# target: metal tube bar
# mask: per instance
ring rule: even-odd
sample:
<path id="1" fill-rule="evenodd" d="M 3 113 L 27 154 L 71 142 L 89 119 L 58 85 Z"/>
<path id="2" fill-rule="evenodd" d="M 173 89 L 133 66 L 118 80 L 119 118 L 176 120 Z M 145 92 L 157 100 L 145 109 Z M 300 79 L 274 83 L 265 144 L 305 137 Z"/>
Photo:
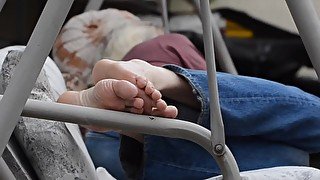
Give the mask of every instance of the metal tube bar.
<path id="1" fill-rule="evenodd" d="M 288 6 L 292 16 L 298 29 L 303 42 L 306 49 L 313 65 L 317 73 L 319 80 L 320 70 L 320 21 L 319 16 L 316 11 L 313 4 L 312 0 L 286 0 L 286 2 Z"/>
<path id="2" fill-rule="evenodd" d="M 230 54 L 224 41 L 221 33 L 219 29 L 215 18 L 211 18 L 212 20 L 212 26 L 214 41 L 214 47 L 216 51 L 216 56 L 217 60 L 223 71 L 231 74 L 238 75 L 238 73 L 232 59 Z M 200 11 L 200 4 L 199 0 L 193 0 L 194 4 L 200 19 L 202 19 Z"/>
<path id="3" fill-rule="evenodd" d="M 3 7 L 6 2 L 6 0 L 0 0 L 0 13 Z"/>
<path id="4" fill-rule="evenodd" d="M 93 108 L 57 103 L 34 100 L 28 100 L 21 115 L 23 116 L 44 119 L 74 123 L 85 125 L 93 125 L 101 127 L 107 127 L 111 129 L 119 129 L 133 132 L 150 134 L 155 135 L 169 136 L 175 138 L 182 138 L 190 140 L 199 144 L 207 150 L 210 151 L 210 131 L 201 126 L 188 122 L 175 119 L 171 119 L 151 116 L 138 115 L 129 113 Z"/>
<path id="5" fill-rule="evenodd" d="M 19 116 L 30 93 L 45 61 L 51 49 L 61 27 L 74 0 L 48 0 L 48 1 L 44 9 L 34 30 L 23 54 L 20 62 L 17 66 L 14 74 L 9 85 L 6 90 L 2 99 L 0 102 L 0 154 L 2 155 L 4 149 L 18 121 Z"/>
<path id="6" fill-rule="evenodd" d="M 85 9 L 85 12 L 92 10 L 99 10 L 101 7 L 104 1 L 105 0 L 89 0 L 89 1 Z"/>
<path id="7" fill-rule="evenodd" d="M 161 4 L 162 16 L 162 20 L 165 34 L 166 34 L 170 33 L 169 22 L 168 18 L 168 14 L 167 1 L 165 0 L 161 0 Z"/>
<path id="8" fill-rule="evenodd" d="M 231 152 L 226 153 L 225 137 L 224 132 L 224 127 L 221 114 L 220 107 L 219 99 L 217 82 L 215 61 L 214 50 L 213 37 L 211 21 L 212 16 L 211 15 L 211 11 L 209 3 L 209 0 L 201 0 L 200 5 L 203 31 L 204 35 L 203 40 L 204 38 L 205 55 L 207 67 L 208 82 L 210 93 L 209 100 L 210 98 L 210 117 L 211 139 L 212 148 L 213 153 L 219 156 L 223 156 L 227 160 L 231 160 L 229 162 L 225 161 L 222 166 L 226 169 L 222 170 L 223 178 L 227 180 L 239 180 L 241 179 L 238 166 Z"/>
<path id="9" fill-rule="evenodd" d="M 224 71 L 229 73 L 231 74 L 238 75 L 238 73 L 236 69 L 232 59 L 227 48 L 224 40 L 218 26 L 216 21 L 215 18 L 212 18 L 212 26 L 214 38 L 214 46 L 215 46 L 217 51 L 216 52 L 217 62 L 218 60 L 219 64 Z"/>
<path id="10" fill-rule="evenodd" d="M 232 174 L 229 167 L 236 162 L 226 145 L 225 155 L 221 156 L 216 155 L 212 152 L 211 139 L 210 141 L 211 134 L 209 130 L 196 124 L 176 119 L 172 119 L 150 116 L 139 115 L 115 111 L 106 110 L 72 105 L 34 100 L 28 99 L 22 112 L 22 116 L 66 122 L 75 123 L 85 125 L 92 125 L 135 132 L 139 133 L 169 137 L 174 138 L 179 138 L 189 140 L 196 143 L 201 146 L 209 152 L 217 162 L 223 174 Z M 4 96 L 0 96 L 1 99 Z"/>
<path id="11" fill-rule="evenodd" d="M 17 179 L 15 177 L 9 168 L 6 163 L 3 159 L 2 157 L 0 160 L 0 179 L 3 180 L 13 180 Z"/>
<path id="12" fill-rule="evenodd" d="M 208 81 L 210 93 L 209 100 L 210 98 L 210 117 L 211 123 L 212 137 L 213 147 L 220 145 L 224 147 L 225 143 L 224 131 L 224 127 L 221 114 L 220 107 L 218 92 L 216 73 L 215 57 L 214 52 L 213 36 L 211 26 L 211 11 L 209 7 L 209 0 L 204 0 L 200 1 L 202 22 L 204 37 L 203 36 L 204 42 L 205 56 L 207 67 Z M 219 153 L 223 155 L 223 152 Z"/>

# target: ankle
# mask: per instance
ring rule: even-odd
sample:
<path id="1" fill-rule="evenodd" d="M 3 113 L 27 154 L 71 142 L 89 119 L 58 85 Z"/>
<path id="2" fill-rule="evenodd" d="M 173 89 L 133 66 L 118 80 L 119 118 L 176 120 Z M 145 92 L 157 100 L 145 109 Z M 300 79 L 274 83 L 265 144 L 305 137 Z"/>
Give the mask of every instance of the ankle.
<path id="1" fill-rule="evenodd" d="M 164 91 L 162 90 L 167 89 L 170 84 L 171 79 L 172 75 L 172 72 L 164 68 L 160 67 L 152 66 L 152 68 L 151 68 L 147 71 L 145 73 L 146 78 L 154 85 L 155 89 L 159 90 L 160 91 Z"/>

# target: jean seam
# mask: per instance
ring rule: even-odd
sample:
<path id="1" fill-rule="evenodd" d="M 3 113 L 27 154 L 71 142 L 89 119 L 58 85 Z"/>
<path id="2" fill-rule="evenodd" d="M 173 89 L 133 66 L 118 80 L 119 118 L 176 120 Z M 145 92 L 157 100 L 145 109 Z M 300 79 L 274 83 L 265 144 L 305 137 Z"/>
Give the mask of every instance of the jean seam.
<path id="1" fill-rule="evenodd" d="M 222 98 L 219 100 L 227 103 L 236 102 L 246 102 L 250 101 L 257 102 L 257 101 L 262 102 L 273 102 L 275 101 L 283 103 L 292 103 L 306 105 L 315 106 L 319 106 L 315 103 L 311 102 L 308 100 L 304 98 L 292 97 L 276 97 L 272 96 L 268 97 L 263 96 L 257 97 L 259 96 L 255 96 L 250 97 L 232 97 Z"/>

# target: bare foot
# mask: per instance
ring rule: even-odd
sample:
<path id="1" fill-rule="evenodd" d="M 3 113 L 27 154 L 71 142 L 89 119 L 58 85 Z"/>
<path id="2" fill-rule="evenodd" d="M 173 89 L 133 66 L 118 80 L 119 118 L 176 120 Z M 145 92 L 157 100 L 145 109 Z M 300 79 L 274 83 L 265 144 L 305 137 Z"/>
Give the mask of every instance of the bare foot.
<path id="1" fill-rule="evenodd" d="M 117 79 L 124 79 L 136 84 L 136 77 L 143 77 L 147 79 L 149 84 L 146 88 L 155 89 L 160 91 L 162 95 L 166 97 L 185 104 L 196 109 L 200 109 L 201 105 L 188 82 L 182 77 L 167 69 L 161 67 L 157 67 L 150 64 L 145 61 L 136 59 L 124 62 L 125 61 L 114 61 L 105 59 L 97 62 L 93 69 L 92 76 L 93 80 L 97 82 L 102 79 L 108 78 Z M 175 107 L 168 106 L 165 112 L 153 114 L 154 115 L 168 117 L 176 117 L 173 115 L 177 115 L 177 111 Z"/>
<path id="2" fill-rule="evenodd" d="M 160 77 L 156 77 L 162 75 L 162 68 L 150 65 L 150 64 L 144 61 L 135 59 L 134 60 L 123 62 L 125 61 L 116 61 L 105 59 L 98 61 L 95 65 L 93 69 L 92 76 L 93 82 L 97 82 L 103 79 L 119 79 L 126 80 L 134 84 L 137 84 L 137 77 L 141 77 L 146 79 L 147 84 L 146 89 L 151 89 L 155 87 L 157 90 L 161 90 L 163 88 L 161 84 L 159 82 Z M 157 74 L 156 76 L 153 74 Z"/>
<path id="3" fill-rule="evenodd" d="M 102 60 L 101 62 L 99 61 L 95 66 L 92 73 L 92 77 L 95 84 L 96 83 L 104 79 L 111 79 L 126 80 L 134 84 L 139 88 L 144 90 L 145 94 L 138 94 L 138 97 L 143 96 L 142 98 L 147 101 L 146 102 L 143 109 L 145 110 L 144 114 L 149 114 L 149 116 L 152 112 L 152 108 L 154 107 L 158 109 L 163 110 L 166 108 L 166 104 L 161 100 L 161 94 L 154 86 L 146 77 L 143 73 L 141 75 L 135 74 L 129 71 L 124 71 L 126 70 L 120 67 L 116 62 L 108 60 Z M 150 101 L 150 99 L 152 100 L 154 101 Z"/>
<path id="4" fill-rule="evenodd" d="M 124 80 L 105 79 L 100 81 L 93 87 L 89 89 L 78 92 L 74 91 L 68 91 L 63 94 L 59 97 L 58 102 L 63 103 L 83 106 L 114 110 L 120 111 L 124 111 L 138 114 L 142 114 L 145 101 L 137 95 L 143 96 L 144 92 L 131 83 Z M 97 131 L 104 131 L 109 130 L 105 128 L 93 127 L 91 126 L 87 128 Z"/>

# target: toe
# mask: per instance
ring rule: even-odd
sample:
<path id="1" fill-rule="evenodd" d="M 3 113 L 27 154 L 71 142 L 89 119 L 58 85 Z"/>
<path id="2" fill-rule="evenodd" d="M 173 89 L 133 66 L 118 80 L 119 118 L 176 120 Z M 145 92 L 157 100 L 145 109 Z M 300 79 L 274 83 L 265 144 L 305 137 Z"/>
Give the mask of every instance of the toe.
<path id="1" fill-rule="evenodd" d="M 130 107 L 139 108 L 137 109 L 143 108 L 144 102 L 142 98 L 132 98 L 134 99 L 124 100 L 124 102 L 126 107 Z"/>
<path id="2" fill-rule="evenodd" d="M 154 91 L 151 95 L 151 98 L 156 101 L 160 99 L 161 99 L 162 95 L 160 92 L 161 91 L 155 90 Z"/>
<path id="3" fill-rule="evenodd" d="M 149 95 L 151 95 L 155 90 L 155 89 L 153 85 L 150 81 L 148 81 L 146 86 L 145 89 L 145 93 Z"/>
<path id="4" fill-rule="evenodd" d="M 155 116 L 159 116 L 167 118 L 176 118 L 178 114 L 178 111 L 176 107 L 174 106 L 167 106 L 167 108 L 165 110 L 161 111 L 157 109 L 154 109 L 151 114 Z"/>
<path id="5" fill-rule="evenodd" d="M 127 108 L 126 111 L 131 113 L 138 114 L 142 114 L 144 110 L 142 109 L 144 108 Z"/>
<path id="6" fill-rule="evenodd" d="M 113 89 L 116 95 L 121 98 L 125 100 L 129 100 L 134 98 L 138 93 L 138 91 L 137 87 L 133 84 L 125 80 L 121 80 L 117 81 L 118 80 L 113 80 Z"/>
<path id="7" fill-rule="evenodd" d="M 137 76 L 136 79 L 136 84 L 138 88 L 144 89 L 146 87 L 147 83 L 148 82 L 146 78 L 141 76 Z"/>
<path id="8" fill-rule="evenodd" d="M 133 103 L 133 107 L 135 108 L 142 109 L 144 105 L 144 102 L 142 98 L 135 98 Z"/>
<path id="9" fill-rule="evenodd" d="M 166 116 L 166 117 L 171 118 L 176 118 L 178 114 L 178 109 L 174 106 L 168 106 L 164 112 L 165 112 Z"/>
<path id="10" fill-rule="evenodd" d="M 156 104 L 156 109 L 158 109 L 160 111 L 164 111 L 167 107 L 167 105 L 165 101 L 161 99 L 157 101 Z"/>

